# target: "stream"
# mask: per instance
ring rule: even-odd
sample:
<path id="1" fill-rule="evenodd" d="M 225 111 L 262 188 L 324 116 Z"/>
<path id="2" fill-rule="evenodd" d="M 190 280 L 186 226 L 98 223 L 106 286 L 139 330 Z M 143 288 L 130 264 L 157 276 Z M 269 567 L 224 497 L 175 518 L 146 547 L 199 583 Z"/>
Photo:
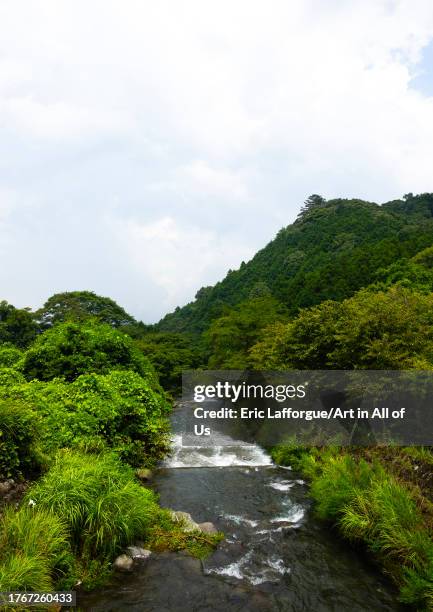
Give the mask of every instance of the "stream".
<path id="1" fill-rule="evenodd" d="M 182 448 L 180 434 L 189 406 L 184 404 L 173 412 L 172 425 L 174 434 L 172 455 L 155 474 L 154 487 L 159 494 L 162 506 L 189 512 L 196 522 L 212 521 L 227 537 L 213 554 L 202 562 L 183 553 L 157 553 L 130 574 L 117 575 L 109 586 L 102 590 L 77 597 L 80 609 L 96 611 L 192 612 L 273 611 L 381 611 L 402 610 L 393 587 L 359 551 L 354 550 L 329 527 L 314 518 L 306 484 L 292 469 L 275 466 L 269 457 L 259 446 L 232 439 L 224 431 L 224 445 L 207 448 Z"/>

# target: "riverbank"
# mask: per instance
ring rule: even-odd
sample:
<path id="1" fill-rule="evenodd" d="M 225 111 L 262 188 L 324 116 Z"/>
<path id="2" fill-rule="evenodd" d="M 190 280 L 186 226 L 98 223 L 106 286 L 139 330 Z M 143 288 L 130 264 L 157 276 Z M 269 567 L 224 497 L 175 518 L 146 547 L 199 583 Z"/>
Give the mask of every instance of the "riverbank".
<path id="1" fill-rule="evenodd" d="M 166 456 L 170 448 L 169 416 L 172 406 L 152 366 L 130 337 L 108 325 L 88 321 L 58 324 L 39 335 L 27 351 L 3 349 L 0 367 L 0 591 L 49 591 L 67 589 L 96 589 L 107 583 L 115 568 L 129 569 L 135 561 L 127 551 L 131 546 L 141 550 L 139 557 L 148 557 L 148 550 L 185 550 L 199 559 L 209 553 L 221 538 L 220 534 L 210 533 L 159 506 L 157 495 L 141 481 L 148 478 L 150 469 Z"/>
<path id="2" fill-rule="evenodd" d="M 199 525 L 192 525 L 185 517 L 173 514 L 158 505 L 156 495 L 148 488 L 142 486 L 131 468 L 125 465 L 112 453 L 84 454 L 65 449 L 58 454 L 49 470 L 28 488 L 18 508 L 11 505 L 6 506 L 0 518 L 0 547 L 2 554 L 0 565 L 0 584 L 2 590 L 17 591 L 31 591 L 69 589 L 94 589 L 107 583 L 114 569 L 131 569 L 133 559 L 124 554 L 123 567 L 117 557 L 132 545 L 140 549 L 186 551 L 200 559 L 210 552 L 221 538 L 219 534 L 203 532 Z"/>
<path id="3" fill-rule="evenodd" d="M 298 470 L 309 480 L 311 487 L 311 496 L 315 503 L 315 512 L 318 517 L 333 524 L 343 537 L 367 549 L 382 566 L 384 570 L 394 581 L 400 590 L 401 601 L 415 606 L 419 609 L 433 609 L 433 512 L 431 478 L 432 459 L 429 451 L 415 448 L 386 448 L 344 449 L 333 448 L 321 449 L 300 447 L 293 444 L 275 447 L 271 453 L 276 462 L 282 465 L 289 465 Z"/>
<path id="4" fill-rule="evenodd" d="M 155 472 L 152 484 L 159 495 L 161 506 L 168 508 L 178 508 L 191 514 L 196 521 L 212 520 L 219 531 L 224 532 L 225 538 L 212 553 L 200 563 L 179 553 L 159 553 L 152 556 L 148 563 L 105 588 L 78 598 L 82 608 L 94 612 L 158 611 L 183 612 L 187 609 L 208 610 L 215 612 L 239 612 L 244 609 L 259 612 L 306 610 L 327 611 L 333 609 L 363 612 L 367 609 L 397 612 L 404 608 L 397 602 L 397 593 L 388 580 L 362 555 L 333 534 L 328 527 L 314 516 L 306 482 L 296 471 L 275 465 L 269 455 L 257 444 L 247 444 L 237 438 L 234 430 L 217 434 L 221 444 L 207 447 L 186 447 L 182 445 L 181 432 L 189 429 L 192 412 L 186 402 L 173 412 L 171 420 L 174 437 L 172 453 Z"/>

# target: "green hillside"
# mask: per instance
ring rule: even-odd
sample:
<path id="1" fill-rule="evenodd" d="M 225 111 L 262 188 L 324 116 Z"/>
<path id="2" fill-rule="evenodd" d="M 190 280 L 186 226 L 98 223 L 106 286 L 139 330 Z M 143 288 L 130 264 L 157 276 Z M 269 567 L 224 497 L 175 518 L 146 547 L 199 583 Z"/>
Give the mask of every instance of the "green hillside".
<path id="1" fill-rule="evenodd" d="M 156 327 L 162 331 L 199 333 L 207 329 L 211 321 L 223 314 L 225 306 L 233 306 L 252 297 L 270 295 L 284 304 L 290 314 L 294 314 L 301 308 L 312 306 L 328 299 L 341 301 L 380 277 L 380 271 L 399 261 L 401 266 L 420 251 L 433 243 L 433 194 L 408 195 L 402 199 L 380 205 L 360 200 L 336 199 L 327 202 L 320 198 L 312 199 L 294 223 L 280 230 L 275 238 L 247 263 L 243 263 L 238 270 L 229 272 L 223 280 L 212 287 L 205 287 L 199 290 L 194 301 L 165 316 Z"/>

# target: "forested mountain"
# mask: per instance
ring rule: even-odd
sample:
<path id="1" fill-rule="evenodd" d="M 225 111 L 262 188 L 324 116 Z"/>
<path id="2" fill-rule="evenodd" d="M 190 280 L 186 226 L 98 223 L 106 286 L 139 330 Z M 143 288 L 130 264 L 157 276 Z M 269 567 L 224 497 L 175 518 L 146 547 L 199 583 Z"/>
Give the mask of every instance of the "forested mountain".
<path id="1" fill-rule="evenodd" d="M 212 287 L 205 287 L 199 290 L 194 301 L 165 316 L 157 326 L 162 331 L 199 333 L 207 329 L 213 320 L 224 314 L 226 308 L 252 298 L 270 296 L 280 301 L 292 316 L 301 308 L 312 306 L 328 299 L 340 301 L 352 295 L 358 290 L 378 280 L 386 281 L 389 267 L 394 265 L 397 276 L 406 273 L 407 262 L 420 251 L 433 244 L 433 194 L 407 195 L 404 198 L 381 205 L 356 199 L 337 199 L 326 201 L 319 196 L 310 196 L 295 223 L 280 230 L 275 238 L 247 263 L 243 262 L 238 270 L 229 272 L 223 280 Z"/>

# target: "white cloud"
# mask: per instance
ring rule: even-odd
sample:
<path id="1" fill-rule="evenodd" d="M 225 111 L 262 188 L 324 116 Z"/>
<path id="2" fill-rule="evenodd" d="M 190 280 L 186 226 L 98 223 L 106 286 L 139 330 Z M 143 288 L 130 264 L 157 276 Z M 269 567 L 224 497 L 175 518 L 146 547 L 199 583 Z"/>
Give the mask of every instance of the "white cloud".
<path id="1" fill-rule="evenodd" d="M 18 0 L 0 3 L 0 193 L 14 193 L 14 213 L 8 216 L 7 233 L 23 256 L 23 264 L 14 259 L 17 274 L 0 277 L 5 291 L 37 306 L 36 275 L 26 284 L 25 254 L 29 253 L 36 270 L 46 270 L 48 253 L 62 253 L 66 236 L 82 252 L 107 253 L 101 229 L 108 211 L 118 222 L 114 252 L 102 257 L 97 266 L 76 270 L 50 262 L 52 278 L 63 278 L 63 288 L 74 289 L 77 277 L 87 287 L 118 295 L 109 266 L 120 260 L 129 271 L 121 294 L 127 308 L 137 308 L 137 291 L 155 292 L 135 314 L 151 320 L 163 314 L 167 305 L 189 300 L 200 286 L 224 275 L 226 270 L 263 245 L 281 225 L 292 221 L 306 195 L 315 191 L 327 196 L 357 196 L 378 201 L 432 189 L 433 98 L 413 88 L 424 48 L 433 38 L 433 9 L 430 0 L 270 0 L 154 2 L 139 0 L 75 0 Z M 185 269 L 185 281 L 182 285 L 175 271 Z M 0 238 L 5 245 L 6 229 L 2 224 Z M 51 292 L 48 275 L 42 285 Z"/>
<path id="2" fill-rule="evenodd" d="M 147 224 L 143 224 L 133 220 L 123 222 L 118 219 L 110 219 L 111 229 L 122 251 L 126 252 L 127 258 L 134 267 L 141 286 L 145 287 L 146 281 L 150 281 L 161 290 L 160 294 L 163 306 L 166 310 L 173 309 L 181 301 L 188 301 L 199 287 L 218 280 L 222 269 L 227 270 L 238 265 L 241 260 L 250 258 L 253 254 L 252 249 L 238 240 L 235 235 L 222 235 L 190 224 L 186 225 L 177 222 L 167 215 Z"/>

